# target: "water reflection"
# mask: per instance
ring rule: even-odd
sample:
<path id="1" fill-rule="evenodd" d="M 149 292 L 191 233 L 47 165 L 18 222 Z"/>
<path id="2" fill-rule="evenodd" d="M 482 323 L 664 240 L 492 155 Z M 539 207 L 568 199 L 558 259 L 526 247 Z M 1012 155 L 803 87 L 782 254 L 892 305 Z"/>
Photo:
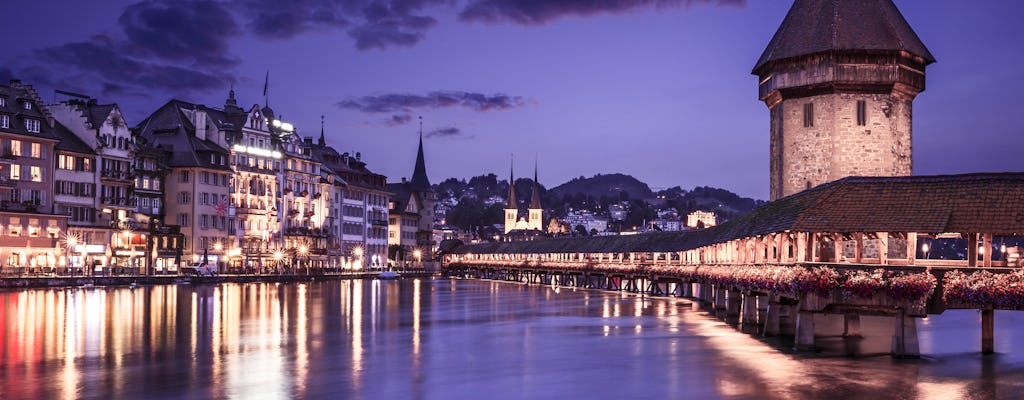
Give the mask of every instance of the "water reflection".
<path id="1" fill-rule="evenodd" d="M 931 355 L 917 361 L 896 361 L 886 356 L 853 358 L 791 353 L 785 340 L 766 340 L 737 331 L 700 308 L 678 300 L 544 286 L 472 281 L 410 280 L 317 282 L 301 284 L 228 284 L 213 286 L 156 286 L 152 287 L 0 291 L 0 398 L 264 398 L 268 397 L 417 398 L 742 397 L 797 398 L 820 397 L 979 398 L 1012 397 L 1024 391 L 1024 357 L 1014 339 L 1024 332 L 1024 313 L 997 313 L 997 357 L 978 356 L 979 330 L 976 312 L 951 312 L 920 323 L 921 349 Z M 864 318 L 864 348 L 872 348 L 871 329 L 891 329 L 891 324 Z"/>

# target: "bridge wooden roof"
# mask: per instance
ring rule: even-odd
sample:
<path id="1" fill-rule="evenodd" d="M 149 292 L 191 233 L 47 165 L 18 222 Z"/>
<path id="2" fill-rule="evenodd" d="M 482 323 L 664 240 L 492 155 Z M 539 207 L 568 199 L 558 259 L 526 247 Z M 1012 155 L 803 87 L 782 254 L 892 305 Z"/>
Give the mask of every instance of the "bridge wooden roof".
<path id="1" fill-rule="evenodd" d="M 1003 236 L 1024 236 L 1024 173 L 982 173 L 978 174 L 896 177 L 850 177 L 829 183 L 777 200 L 718 226 L 696 231 L 664 232 L 637 235 L 561 238 L 519 242 L 488 243 L 462 246 L 454 249 L 454 253 L 493 254 L 498 253 L 600 253 L 623 252 L 664 252 L 683 251 L 742 238 L 782 232 L 854 233 L 858 232 L 987 233 Z"/>

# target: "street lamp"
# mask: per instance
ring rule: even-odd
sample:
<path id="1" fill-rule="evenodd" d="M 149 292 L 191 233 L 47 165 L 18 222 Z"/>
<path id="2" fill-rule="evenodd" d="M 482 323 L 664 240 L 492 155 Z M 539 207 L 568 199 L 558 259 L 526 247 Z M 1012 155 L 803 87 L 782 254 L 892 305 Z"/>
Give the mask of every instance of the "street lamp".
<path id="1" fill-rule="evenodd" d="M 363 250 L 361 247 L 357 247 L 353 249 L 353 252 L 356 257 L 355 264 L 353 265 L 353 269 L 361 269 L 362 265 L 362 262 Z"/>
<path id="2" fill-rule="evenodd" d="M 930 247 L 929 249 L 929 245 L 927 242 L 922 244 L 922 251 L 925 255 L 925 259 L 928 259 L 929 257 L 929 253 Z"/>
<path id="3" fill-rule="evenodd" d="M 422 252 L 420 249 L 416 249 L 413 253 L 414 256 L 417 260 L 417 264 L 420 266 L 422 266 L 422 262 L 421 258 L 422 256 Z"/>
<path id="4" fill-rule="evenodd" d="M 275 250 L 273 254 L 273 258 L 275 261 L 275 268 L 278 269 L 278 273 L 280 274 L 280 263 L 283 257 L 283 253 L 279 250 Z"/>
<path id="5" fill-rule="evenodd" d="M 298 250 L 299 258 L 299 262 L 301 262 L 302 257 L 304 257 L 308 255 L 308 247 L 304 244 L 299 246 Z M 306 268 L 307 276 L 309 275 L 309 263 L 307 258 Z"/>

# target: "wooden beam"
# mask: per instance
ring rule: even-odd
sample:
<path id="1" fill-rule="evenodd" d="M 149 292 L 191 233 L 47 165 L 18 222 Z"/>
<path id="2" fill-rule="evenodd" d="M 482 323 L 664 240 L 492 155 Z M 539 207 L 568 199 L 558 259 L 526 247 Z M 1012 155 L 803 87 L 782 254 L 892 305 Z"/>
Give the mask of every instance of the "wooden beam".
<path id="1" fill-rule="evenodd" d="M 987 268 L 992 267 L 993 256 L 992 239 L 993 235 L 990 233 L 986 233 L 982 235 L 982 244 L 984 251 L 982 256 L 983 260 L 983 266 Z"/>
<path id="2" fill-rule="evenodd" d="M 978 233 L 969 233 L 967 236 L 967 249 L 968 267 L 976 267 L 978 260 Z"/>
<path id="3" fill-rule="evenodd" d="M 864 238 L 863 234 L 858 232 L 854 234 L 853 238 L 855 241 L 855 252 L 854 259 L 856 263 L 861 263 L 863 259 Z"/>
<path id="4" fill-rule="evenodd" d="M 908 232 L 906 245 L 907 249 L 907 265 L 916 265 L 917 243 L 917 232 Z"/>
<path id="5" fill-rule="evenodd" d="M 834 259 L 834 262 L 838 263 L 842 260 L 843 252 L 843 235 L 839 234 L 835 234 L 833 237 Z"/>
<path id="6" fill-rule="evenodd" d="M 888 245 L 889 239 L 888 232 L 879 232 L 876 234 L 878 246 L 877 244 L 879 255 L 879 264 L 883 264 L 883 265 L 888 263 Z"/>

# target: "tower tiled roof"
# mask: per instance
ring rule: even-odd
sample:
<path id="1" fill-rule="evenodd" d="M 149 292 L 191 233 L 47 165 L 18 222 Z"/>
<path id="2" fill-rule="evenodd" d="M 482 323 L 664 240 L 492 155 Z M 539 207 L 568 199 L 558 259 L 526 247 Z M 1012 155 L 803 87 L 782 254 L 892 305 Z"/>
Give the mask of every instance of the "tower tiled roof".
<path id="1" fill-rule="evenodd" d="M 538 209 L 542 208 L 540 198 L 538 178 L 538 174 L 536 164 L 535 166 L 535 174 L 533 182 L 531 201 L 530 205 L 530 209 Z"/>
<path id="2" fill-rule="evenodd" d="M 423 147 L 422 133 L 420 134 L 418 151 L 414 171 L 410 183 L 413 190 L 420 191 L 431 191 L 431 185 L 427 176 L 426 172 Z"/>
<path id="3" fill-rule="evenodd" d="M 779 60 L 818 53 L 839 50 L 884 51 L 906 51 L 925 59 L 926 64 L 936 61 L 891 0 L 796 0 L 753 69 L 755 73 L 767 64 Z"/>
<path id="4" fill-rule="evenodd" d="M 516 199 L 515 195 L 514 180 L 514 169 L 510 165 L 509 193 L 507 199 L 506 209 L 516 209 L 518 208 Z"/>

